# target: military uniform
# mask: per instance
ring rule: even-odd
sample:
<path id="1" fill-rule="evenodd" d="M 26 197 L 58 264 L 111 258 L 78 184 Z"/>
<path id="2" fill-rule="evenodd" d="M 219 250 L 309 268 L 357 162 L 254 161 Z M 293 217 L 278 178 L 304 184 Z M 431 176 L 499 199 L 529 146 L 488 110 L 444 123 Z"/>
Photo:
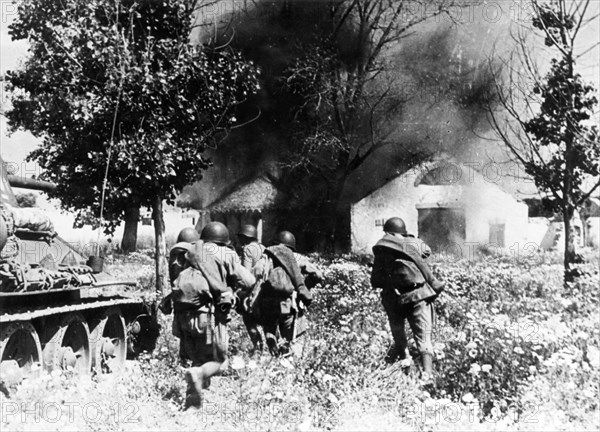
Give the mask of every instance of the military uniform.
<path id="1" fill-rule="evenodd" d="M 186 254 L 192 247 L 192 243 L 184 242 L 179 242 L 169 251 L 169 258 L 168 262 L 169 266 L 169 275 L 172 288 L 180 274 L 187 265 Z M 180 329 L 183 318 L 180 311 L 175 311 L 173 321 L 173 334 L 180 339 L 180 347 L 179 352 L 181 364 L 184 364 L 188 360 L 192 359 L 186 354 L 188 350 L 184 346 L 184 339 L 182 336 L 182 332 Z M 171 292 L 161 303 L 160 309 L 165 313 L 170 314 L 173 309 L 173 292 Z"/>
<path id="2" fill-rule="evenodd" d="M 226 305 L 233 306 L 233 290 L 227 283 L 249 289 L 255 284 L 255 277 L 242 266 L 235 251 L 227 247 L 208 242 L 198 241 L 186 255 L 190 268 L 181 272 L 173 297 L 174 309 L 177 316 L 177 336 L 182 338 L 185 351 L 192 361 L 194 367 L 212 359 L 221 362 L 225 361 L 228 345 L 226 325 L 230 318 Z M 211 330 L 214 323 L 214 331 Z"/>
<path id="3" fill-rule="evenodd" d="M 301 300 L 307 307 L 312 302 L 312 295 L 305 285 L 301 271 L 291 249 L 283 245 L 275 245 L 266 249 L 265 253 L 255 268 L 255 274 L 261 283 L 260 293 L 257 297 L 254 313 L 257 313 L 264 330 L 267 343 L 272 354 L 276 355 L 287 352 L 294 337 L 294 321 L 298 311 L 297 306 L 297 299 Z M 289 286 L 286 290 L 276 289 L 273 284 L 271 275 L 279 266 L 289 277 L 286 282 Z M 277 336 L 277 330 L 285 342 L 280 347 Z"/>
<path id="4" fill-rule="evenodd" d="M 388 317 L 395 344 L 395 350 L 394 357 L 405 358 L 407 354 L 407 338 L 405 328 L 405 320 L 407 320 L 413 332 L 418 351 L 421 355 L 424 372 L 430 374 L 432 370 L 432 359 L 433 349 L 432 345 L 433 301 L 441 291 L 443 284 L 434 278 L 428 266 L 422 259 L 430 254 L 430 249 L 419 239 L 406 235 L 387 233 L 373 248 L 375 259 L 371 279 L 372 287 L 382 289 L 381 295 L 382 303 Z"/>
<path id="5" fill-rule="evenodd" d="M 239 290 L 236 294 L 238 298 L 238 302 L 237 311 L 241 316 L 255 350 L 259 352 L 263 350 L 264 343 L 262 334 L 259 328 L 259 321 L 257 317 L 246 309 L 245 304 L 245 300 L 249 293 L 249 291 L 243 290 Z M 255 266 L 263 255 L 265 248 L 262 244 L 257 241 L 252 241 L 252 242 L 243 246 L 241 256 L 241 263 L 247 270 L 251 271 Z"/>

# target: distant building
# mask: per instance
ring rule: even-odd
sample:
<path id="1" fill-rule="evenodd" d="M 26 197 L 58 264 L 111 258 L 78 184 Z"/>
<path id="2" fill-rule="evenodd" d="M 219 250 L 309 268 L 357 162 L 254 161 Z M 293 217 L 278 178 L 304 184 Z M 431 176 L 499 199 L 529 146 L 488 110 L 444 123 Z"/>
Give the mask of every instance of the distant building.
<path id="1" fill-rule="evenodd" d="M 233 243 L 237 242 L 236 236 L 243 224 L 253 224 L 257 229 L 259 242 L 269 242 L 275 236 L 278 225 L 277 220 L 278 210 L 284 207 L 282 195 L 274 183 L 276 179 L 270 174 L 264 173 L 253 177 L 240 180 L 227 189 L 211 204 L 201 210 L 201 217 L 196 226 L 199 231 L 210 221 L 218 221 L 224 223 L 229 229 Z"/>
<path id="2" fill-rule="evenodd" d="M 418 236 L 435 249 L 460 254 L 466 254 L 478 247 L 492 246 L 502 248 L 509 248 L 526 242 L 528 226 L 528 206 L 503 190 L 491 179 L 486 178 L 482 173 L 468 165 L 440 157 L 437 161 L 424 163 L 398 176 L 352 205 L 351 210 L 351 249 L 357 253 L 369 253 L 372 247 L 381 236 L 383 224 L 388 217 L 401 216 L 407 224 L 408 232 Z"/>
<path id="3" fill-rule="evenodd" d="M 584 221 L 585 245 L 591 247 L 598 249 L 600 246 L 600 197 L 592 197 L 587 200 L 581 212 Z"/>

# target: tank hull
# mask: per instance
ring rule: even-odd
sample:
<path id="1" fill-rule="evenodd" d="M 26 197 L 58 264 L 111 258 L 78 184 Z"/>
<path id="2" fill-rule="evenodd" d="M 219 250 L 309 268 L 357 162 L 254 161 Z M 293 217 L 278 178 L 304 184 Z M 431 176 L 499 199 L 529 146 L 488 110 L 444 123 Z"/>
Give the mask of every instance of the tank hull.
<path id="1" fill-rule="evenodd" d="M 54 232 L 53 223 L 38 209 L 31 210 L 18 208 L 11 185 L 40 190 L 52 190 L 52 185 L 35 180 L 10 178 L 4 170 L 4 165 L 0 159 L 1 174 L 0 179 L 2 245 L 0 252 L 0 383 L 3 387 L 20 381 L 24 376 L 57 369 L 74 370 L 80 373 L 116 372 L 122 368 L 126 358 L 132 358 L 144 351 L 153 351 L 159 332 L 154 303 L 143 296 L 136 282 L 117 280 L 96 265 L 102 263 L 96 259 L 93 268 L 87 265 L 91 262 Z"/>

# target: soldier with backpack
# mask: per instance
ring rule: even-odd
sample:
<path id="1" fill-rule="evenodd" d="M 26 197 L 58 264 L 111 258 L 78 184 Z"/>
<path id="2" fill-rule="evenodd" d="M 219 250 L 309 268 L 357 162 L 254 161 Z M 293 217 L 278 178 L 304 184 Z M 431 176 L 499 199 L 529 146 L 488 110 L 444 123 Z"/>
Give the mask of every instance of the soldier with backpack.
<path id="1" fill-rule="evenodd" d="M 396 217 L 386 220 L 384 227 L 385 235 L 373 248 L 375 258 L 371 278 L 372 288 L 381 288 L 382 303 L 388 317 L 395 346 L 387 354 L 386 361 L 402 360 L 407 358 L 407 338 L 405 330 L 405 320 L 407 320 L 412 330 L 421 359 L 424 378 L 430 377 L 433 369 L 432 361 L 433 349 L 432 342 L 433 302 L 444 289 L 444 283 L 436 279 L 424 259 L 430 255 L 431 251 L 425 243 L 407 233 L 404 221 L 400 218 Z"/>
<path id="2" fill-rule="evenodd" d="M 272 355 L 287 354 L 294 337 L 294 323 L 298 310 L 297 302 L 301 301 L 308 307 L 312 301 L 312 295 L 305 285 L 303 276 L 294 256 L 295 240 L 294 235 L 287 231 L 282 231 L 278 235 L 274 245 L 266 248 L 265 252 L 255 267 L 254 272 L 257 279 L 257 283 L 249 299 L 249 307 L 253 314 L 257 314 L 264 329 L 266 341 Z M 281 346 L 278 341 L 277 330 L 285 342 Z"/>
<path id="3" fill-rule="evenodd" d="M 265 248 L 258 240 L 257 230 L 254 225 L 243 225 L 238 234 L 238 238 L 242 246 L 241 257 L 241 263 L 247 270 L 252 271 L 255 266 L 263 255 Z M 241 316 L 248 333 L 253 346 L 254 352 L 259 353 L 263 351 L 264 345 L 263 337 L 259 327 L 259 322 L 257 317 L 253 314 L 249 312 L 245 306 L 245 300 L 250 291 L 239 290 L 235 293 L 238 298 L 238 304 L 236 310 Z"/>
<path id="4" fill-rule="evenodd" d="M 189 227 L 181 230 L 177 238 L 177 243 L 171 249 L 169 253 L 168 266 L 170 282 L 172 287 L 182 271 L 187 267 L 187 262 L 186 255 L 193 246 L 194 243 L 198 241 L 200 237 L 196 229 Z M 173 291 L 161 301 L 159 308 L 164 314 L 170 314 L 173 310 Z M 181 364 L 185 364 L 190 358 L 186 355 L 186 351 L 183 345 L 183 339 L 180 339 L 180 347 L 179 352 Z M 173 326 L 178 326 L 177 312 L 173 322 Z M 173 333 L 178 333 L 177 329 L 174 328 Z"/>
<path id="5" fill-rule="evenodd" d="M 228 341 L 227 324 L 230 320 L 230 313 L 235 304 L 235 298 L 232 287 L 238 286 L 248 289 L 254 285 L 255 277 L 243 267 L 235 251 L 228 247 L 230 243 L 228 229 L 220 222 L 209 222 L 202 231 L 200 238 L 186 255 L 187 265 L 180 273 L 174 285 L 172 296 L 176 322 L 173 327 L 175 336 L 181 339 L 185 355 L 191 359 L 192 365 L 186 373 L 187 388 L 186 401 L 186 408 L 201 406 L 201 389 L 208 387 L 211 377 L 221 372 L 227 359 Z"/>

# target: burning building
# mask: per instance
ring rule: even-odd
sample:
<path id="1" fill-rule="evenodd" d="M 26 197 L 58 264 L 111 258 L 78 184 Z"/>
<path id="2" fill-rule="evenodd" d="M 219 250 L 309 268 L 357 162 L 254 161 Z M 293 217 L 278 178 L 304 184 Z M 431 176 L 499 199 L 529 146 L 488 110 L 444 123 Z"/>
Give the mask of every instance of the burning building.
<path id="1" fill-rule="evenodd" d="M 499 187 L 495 179 L 469 164 L 458 162 L 447 157 L 441 157 L 436 160 L 424 163 L 395 177 L 351 206 L 351 246 L 354 253 L 369 253 L 372 247 L 381 236 L 383 224 L 388 217 L 399 216 L 406 222 L 409 233 L 419 236 L 435 250 L 464 254 L 479 246 L 491 246 L 505 248 L 526 243 L 528 226 L 528 206 Z"/>

